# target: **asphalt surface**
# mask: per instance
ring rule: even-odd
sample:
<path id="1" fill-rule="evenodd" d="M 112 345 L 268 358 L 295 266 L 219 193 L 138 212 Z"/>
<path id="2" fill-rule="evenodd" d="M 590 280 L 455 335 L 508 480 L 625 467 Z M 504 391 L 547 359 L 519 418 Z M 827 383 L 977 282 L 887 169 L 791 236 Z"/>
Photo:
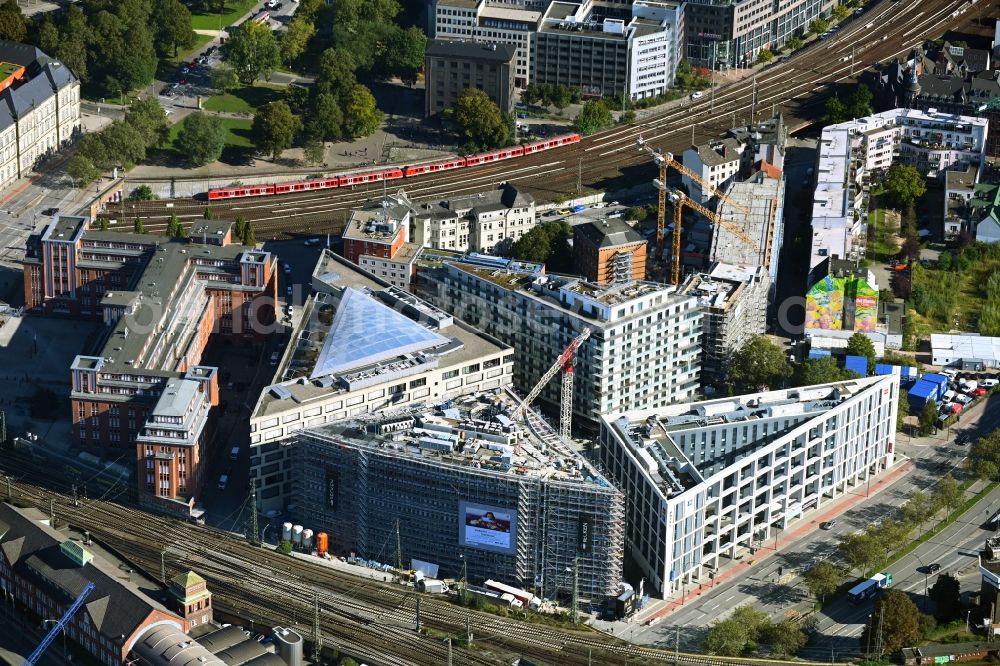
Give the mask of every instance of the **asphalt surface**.
<path id="1" fill-rule="evenodd" d="M 760 563 L 748 576 L 718 585 L 651 626 L 622 627 L 618 635 L 644 643 L 673 645 L 679 626 L 682 649 L 698 649 L 711 622 L 725 618 L 738 605 L 749 604 L 778 618 L 790 612 L 804 613 L 810 611 L 814 602 L 800 576 L 813 562 L 826 559 L 842 566 L 836 551 L 837 540 L 842 536 L 894 515 L 913 490 L 932 490 L 939 479 L 949 472 L 961 480 L 968 446 L 954 443 L 958 433 L 974 438 L 1000 427 L 1000 395 L 995 394 L 964 414 L 959 425 L 934 437 L 911 439 L 905 435 L 897 436 L 897 452 L 912 461 L 913 469 L 887 488 L 867 498 L 840 516 L 832 530 L 815 530 Z M 932 562 L 942 566 L 936 574 L 927 577 L 927 586 L 932 586 L 937 575 L 947 572 L 960 577 L 964 592 L 980 589 L 975 552 L 982 547 L 988 533 L 981 526 L 1000 504 L 1000 489 L 996 489 L 957 521 L 890 567 L 894 577 L 894 587 L 912 594 L 917 605 L 926 608 L 924 594 L 925 576 L 916 569 Z M 811 644 L 801 656 L 812 659 L 828 659 L 832 651 L 841 656 L 857 654 L 857 639 L 871 609 L 872 601 L 855 606 L 841 600 L 828 605 L 818 616 L 818 624 Z"/>
<path id="2" fill-rule="evenodd" d="M 640 135 L 654 147 L 678 153 L 690 144 L 693 130 L 700 140 L 724 133 L 728 128 L 781 111 L 792 128 L 818 118 L 833 85 L 847 81 L 866 66 L 908 52 L 912 45 L 973 19 L 967 0 L 882 0 L 845 24 L 836 35 L 805 48 L 785 60 L 759 70 L 754 76 L 720 87 L 696 101 L 685 100 L 666 111 L 655 113 L 632 125 L 618 127 L 587 138 L 576 144 L 494 164 L 393 181 L 391 188 L 404 187 L 413 199 L 444 197 L 488 189 L 506 180 L 526 189 L 540 202 L 560 200 L 576 190 L 578 178 L 588 191 L 607 191 L 651 181 L 656 174 L 647 155 L 635 148 Z M 253 221 L 259 234 L 296 234 L 310 231 L 339 232 L 346 212 L 382 190 L 380 183 L 367 186 L 212 204 L 223 214 L 242 215 Z M 147 219 L 147 228 L 156 229 L 174 212 L 183 221 L 192 221 L 202 214 L 205 202 L 178 198 L 169 212 L 163 201 L 141 205 L 136 212 Z"/>

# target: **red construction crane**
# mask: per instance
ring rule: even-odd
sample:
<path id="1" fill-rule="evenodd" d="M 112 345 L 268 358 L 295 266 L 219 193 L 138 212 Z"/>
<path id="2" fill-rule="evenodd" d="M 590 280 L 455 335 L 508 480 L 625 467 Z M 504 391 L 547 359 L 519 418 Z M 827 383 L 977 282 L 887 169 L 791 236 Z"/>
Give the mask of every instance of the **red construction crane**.
<path id="1" fill-rule="evenodd" d="M 573 364 L 576 352 L 584 342 L 590 337 L 591 329 L 587 327 L 570 343 L 517 407 L 512 414 L 512 419 L 517 420 L 521 418 L 525 410 L 557 372 L 563 370 L 560 411 L 560 433 L 562 437 L 568 439 L 571 435 L 573 382 Z"/>

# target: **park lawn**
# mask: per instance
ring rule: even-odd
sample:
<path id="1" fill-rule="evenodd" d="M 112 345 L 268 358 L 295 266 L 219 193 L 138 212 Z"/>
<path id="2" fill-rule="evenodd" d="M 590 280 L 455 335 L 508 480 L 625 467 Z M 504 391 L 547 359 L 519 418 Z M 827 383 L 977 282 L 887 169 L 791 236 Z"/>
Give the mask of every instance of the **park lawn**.
<path id="1" fill-rule="evenodd" d="M 281 97 L 281 87 L 263 84 L 252 86 L 244 86 L 230 93 L 214 95 L 203 102 L 203 108 L 208 111 L 213 111 L 235 113 L 255 113 L 258 108 Z"/>
<path id="2" fill-rule="evenodd" d="M 250 137 L 251 120 L 224 118 L 221 120 L 226 130 L 226 146 L 240 148 L 252 148 L 253 144 Z M 180 130 L 181 123 L 177 122 L 171 126 L 168 138 L 168 144 L 173 148 L 173 143 Z"/>
<path id="3" fill-rule="evenodd" d="M 218 30 L 220 27 L 225 28 L 231 25 L 248 12 L 256 4 L 256 0 L 226 0 L 225 5 L 225 9 L 220 18 L 220 14 L 216 13 L 197 13 L 192 16 L 192 28 L 196 30 Z"/>

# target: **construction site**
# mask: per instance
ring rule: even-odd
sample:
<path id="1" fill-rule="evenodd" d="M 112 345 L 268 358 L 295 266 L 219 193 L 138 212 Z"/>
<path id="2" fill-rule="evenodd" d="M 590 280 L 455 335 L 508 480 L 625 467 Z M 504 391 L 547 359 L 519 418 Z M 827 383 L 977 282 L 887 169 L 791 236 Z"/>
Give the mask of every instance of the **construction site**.
<path id="1" fill-rule="evenodd" d="M 622 494 L 575 449 L 509 390 L 498 389 L 472 394 L 434 406 L 410 405 L 388 413 L 364 416 L 300 432 L 291 442 L 292 516 L 304 526 L 329 533 L 331 550 L 408 569 L 415 560 L 430 566 L 436 576 L 479 586 L 490 579 L 528 589 L 545 599 L 597 603 L 620 592 L 624 547 L 624 507 Z"/>

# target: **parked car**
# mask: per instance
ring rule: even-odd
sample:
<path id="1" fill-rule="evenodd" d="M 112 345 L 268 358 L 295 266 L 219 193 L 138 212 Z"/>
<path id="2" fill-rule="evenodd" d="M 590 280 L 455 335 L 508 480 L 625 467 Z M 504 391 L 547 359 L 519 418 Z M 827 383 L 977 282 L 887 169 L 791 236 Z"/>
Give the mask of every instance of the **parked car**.
<path id="1" fill-rule="evenodd" d="M 240 450 L 240 447 L 236 446 L 231 449 L 230 455 L 230 459 L 234 460 L 238 459 Z"/>
<path id="2" fill-rule="evenodd" d="M 271 354 L 270 360 L 270 364 L 272 367 L 277 366 L 278 362 L 280 358 L 279 352 L 276 351 Z"/>
<path id="3" fill-rule="evenodd" d="M 705 95 L 702 91 L 694 91 L 690 96 L 691 101 L 699 99 Z"/>
<path id="4" fill-rule="evenodd" d="M 990 389 L 996 386 L 1000 383 L 1000 380 L 990 378 L 982 380 L 982 386 L 987 389 Z"/>
<path id="5" fill-rule="evenodd" d="M 51 207 L 45 209 L 41 211 L 41 214 L 45 216 L 53 216 L 59 213 L 59 208 L 55 207 Z"/>
<path id="6" fill-rule="evenodd" d="M 560 215 L 567 215 L 571 214 L 572 210 L 564 208 L 560 209 L 556 212 Z"/>
<path id="7" fill-rule="evenodd" d="M 291 268 L 289 264 L 288 263 L 284 263 L 283 268 L 285 274 L 290 274 L 291 272 Z"/>
<path id="8" fill-rule="evenodd" d="M 973 398 L 969 396 L 965 395 L 958 395 L 956 398 L 956 402 L 964 406 L 972 402 Z"/>
<path id="9" fill-rule="evenodd" d="M 826 521 L 820 524 L 820 529 L 828 531 L 833 529 L 836 526 L 837 522 L 835 519 L 830 521 Z"/>
<path id="10" fill-rule="evenodd" d="M 180 71 L 182 75 L 186 75 L 190 72 L 190 68 L 186 65 L 181 67 Z"/>
<path id="11" fill-rule="evenodd" d="M 940 570 L 941 568 L 940 564 L 936 563 L 932 563 L 925 566 L 919 567 L 918 570 L 922 573 L 928 574 L 932 574 Z"/>
<path id="12" fill-rule="evenodd" d="M 179 79 L 179 84 L 181 85 L 185 85 L 188 83 L 188 79 L 186 77 Z"/>
<path id="13" fill-rule="evenodd" d="M 225 490 L 227 486 L 229 478 L 227 474 L 222 474 L 219 479 L 218 486 L 219 490 Z"/>

